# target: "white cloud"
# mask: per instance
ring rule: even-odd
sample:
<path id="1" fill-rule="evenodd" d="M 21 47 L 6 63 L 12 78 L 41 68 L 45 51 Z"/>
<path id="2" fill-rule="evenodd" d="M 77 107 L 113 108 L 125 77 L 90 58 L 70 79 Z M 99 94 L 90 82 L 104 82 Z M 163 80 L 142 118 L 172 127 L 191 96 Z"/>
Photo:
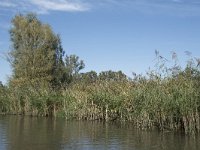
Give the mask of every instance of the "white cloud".
<path id="1" fill-rule="evenodd" d="M 7 9 L 7 11 L 22 12 L 31 12 L 29 11 L 35 12 L 41 14 L 48 13 L 51 11 L 58 11 L 69 12 L 73 12 L 88 11 L 90 8 L 89 4 L 87 2 L 83 2 L 83 0 L 17 0 L 19 1 L 13 0 L 5 0 L 5 2 L 0 2 L 0 10 L 3 9 Z M 15 9 L 10 10 L 7 8 L 13 8 Z M 0 0 L 1 1 L 3 0 Z"/>
<path id="2" fill-rule="evenodd" d="M 78 12 L 87 11 L 91 9 L 96 9 L 100 10 L 107 9 L 117 9 L 121 8 L 126 7 L 127 10 L 144 13 L 149 14 L 164 14 L 178 16 L 195 16 L 200 15 L 200 5 L 199 0 L 0 0 L 4 2 L 0 2 L 0 10 L 3 10 L 15 13 L 18 12 L 35 12 L 39 14 L 47 14 L 53 11 L 72 12 Z"/>
<path id="3" fill-rule="evenodd" d="M 38 7 L 38 9 L 45 12 L 48 11 L 68 11 L 72 12 L 77 11 L 85 11 L 89 9 L 89 5 L 82 3 L 77 1 L 76 3 L 74 0 L 74 2 L 67 0 L 31 0 L 30 2 L 37 7 Z"/>

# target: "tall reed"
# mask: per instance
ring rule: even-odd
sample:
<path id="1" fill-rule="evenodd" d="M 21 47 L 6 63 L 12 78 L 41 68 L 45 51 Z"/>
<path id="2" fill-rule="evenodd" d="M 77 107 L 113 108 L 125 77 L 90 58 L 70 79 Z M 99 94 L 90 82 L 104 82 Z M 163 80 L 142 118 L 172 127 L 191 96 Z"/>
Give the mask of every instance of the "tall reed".
<path id="1" fill-rule="evenodd" d="M 156 64 L 157 68 L 149 71 L 146 75 L 136 75 L 133 79 L 119 80 L 106 80 L 98 78 L 90 82 L 86 82 L 81 80 L 77 81 L 58 91 L 50 88 L 34 88 L 29 85 L 19 87 L 13 86 L 15 85 L 0 90 L 0 102 L 1 106 L 0 111 L 26 115 L 64 117 L 67 119 L 76 119 L 113 121 L 116 120 L 133 122 L 136 127 L 144 129 L 157 127 L 161 130 L 179 130 L 188 133 L 196 133 L 200 132 L 200 72 L 198 62 L 191 62 L 183 69 L 175 63 L 172 67 L 167 67 L 163 58 L 158 55 L 158 63 Z"/>

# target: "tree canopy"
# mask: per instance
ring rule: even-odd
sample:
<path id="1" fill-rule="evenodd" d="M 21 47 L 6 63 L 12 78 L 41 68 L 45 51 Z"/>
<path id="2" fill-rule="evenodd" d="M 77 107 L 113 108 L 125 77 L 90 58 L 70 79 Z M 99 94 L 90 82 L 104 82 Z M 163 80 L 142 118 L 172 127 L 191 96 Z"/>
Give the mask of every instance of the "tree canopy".
<path id="1" fill-rule="evenodd" d="M 12 27 L 10 31 L 10 35 L 12 44 L 12 50 L 10 54 L 10 58 L 13 69 L 13 76 L 11 81 L 16 84 L 19 85 L 26 83 L 33 85 L 45 86 L 58 87 L 62 86 L 63 82 L 69 82 L 69 79 L 65 78 L 71 78 L 72 74 L 77 74 L 80 70 L 84 68 L 84 64 L 82 60 L 79 63 L 79 58 L 75 55 L 67 56 L 64 63 L 63 58 L 65 53 L 62 47 L 61 41 L 59 35 L 54 33 L 49 25 L 41 23 L 37 16 L 33 14 L 29 14 L 25 15 L 20 14 L 15 16 L 12 20 Z"/>

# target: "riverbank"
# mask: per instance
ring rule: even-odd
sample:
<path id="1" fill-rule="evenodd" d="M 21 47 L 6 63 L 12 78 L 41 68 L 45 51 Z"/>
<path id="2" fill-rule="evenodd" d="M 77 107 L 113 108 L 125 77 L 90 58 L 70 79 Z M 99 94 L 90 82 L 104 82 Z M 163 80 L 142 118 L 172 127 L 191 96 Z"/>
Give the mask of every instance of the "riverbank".
<path id="1" fill-rule="evenodd" d="M 199 79 L 192 75 L 189 78 L 184 72 L 179 74 L 175 77 L 161 78 L 154 76 L 148 79 L 144 77 L 139 77 L 136 79 L 131 81 L 127 80 L 123 81 L 104 81 L 98 80 L 91 83 L 80 82 L 72 84 L 71 86 L 64 90 L 57 92 L 45 89 L 45 91 L 35 91 L 34 89 L 22 87 L 14 90 L 8 89 L 6 103 L 0 106 L 4 109 L 0 110 L 5 114 L 9 113 L 27 115 L 37 116 L 62 117 L 71 120 L 71 119 L 80 120 L 99 120 L 112 121 L 116 120 L 121 121 L 129 121 L 134 123 L 139 128 L 148 128 L 150 129 L 156 126 L 158 129 L 162 130 L 166 129 L 175 131 L 180 130 L 186 133 L 198 133 L 200 130 L 199 118 L 200 110 L 199 111 L 200 105 L 199 99 L 200 95 L 199 91 Z M 22 94 L 18 94 L 20 90 Z"/>

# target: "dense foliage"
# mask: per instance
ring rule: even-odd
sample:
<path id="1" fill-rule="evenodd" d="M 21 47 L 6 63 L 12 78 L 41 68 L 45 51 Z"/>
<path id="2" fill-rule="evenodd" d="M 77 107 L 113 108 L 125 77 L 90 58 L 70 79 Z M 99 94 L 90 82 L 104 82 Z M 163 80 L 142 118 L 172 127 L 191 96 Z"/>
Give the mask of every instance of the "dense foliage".
<path id="1" fill-rule="evenodd" d="M 174 61 L 174 65 L 170 67 L 166 66 L 167 60 L 156 51 L 156 68 L 150 71 L 145 75 L 136 75 L 131 79 L 120 71 L 116 72 L 112 71 L 105 71 L 98 74 L 94 71 L 83 73 L 78 73 L 85 67 L 84 62 L 75 55 L 65 56 L 59 36 L 54 33 L 49 25 L 42 24 L 33 13 L 26 15 L 16 15 L 12 21 L 12 28 L 10 31 L 12 46 L 12 50 L 10 54 L 10 61 L 13 68 L 13 76 L 11 77 L 7 86 L 0 84 L 0 113 L 20 114 L 38 116 L 46 116 L 63 117 L 70 119 L 102 120 L 111 121 L 117 120 L 122 121 L 130 121 L 140 128 L 150 128 L 157 127 L 162 130 L 166 129 L 171 130 L 180 130 L 186 133 L 198 133 L 200 130 L 200 78 L 199 60 L 191 58 L 188 62 L 187 66 L 183 69 L 178 65 L 176 53 L 171 54 Z"/>

